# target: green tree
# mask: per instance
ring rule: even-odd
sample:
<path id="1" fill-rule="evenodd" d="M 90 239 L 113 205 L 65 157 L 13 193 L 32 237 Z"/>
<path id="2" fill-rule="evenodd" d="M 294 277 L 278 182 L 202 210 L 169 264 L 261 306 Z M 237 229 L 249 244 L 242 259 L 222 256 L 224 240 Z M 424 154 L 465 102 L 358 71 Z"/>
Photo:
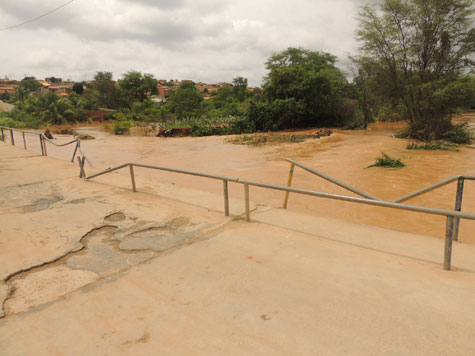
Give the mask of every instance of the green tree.
<path id="1" fill-rule="evenodd" d="M 68 99 L 71 104 L 71 105 L 75 112 L 75 116 L 78 121 L 82 120 L 83 116 L 84 109 L 86 108 L 87 104 L 86 99 L 85 99 L 75 92 L 72 92 L 68 97 Z"/>
<path id="2" fill-rule="evenodd" d="M 1 99 L 4 102 L 9 102 L 11 99 L 11 95 L 7 92 L 6 92 L 2 94 Z"/>
<path id="3" fill-rule="evenodd" d="M 233 78 L 233 87 L 234 93 L 236 97 L 239 101 L 244 101 L 246 98 L 246 91 L 248 86 L 248 82 L 247 78 L 246 78 L 240 76 Z"/>
<path id="4" fill-rule="evenodd" d="M 408 136 L 426 140 L 442 138 L 453 129 L 451 116 L 455 108 L 468 100 L 475 87 L 472 79 L 466 75 L 466 71 L 474 67 L 473 55 L 475 48 L 475 31 L 472 26 L 473 0 L 387 0 L 378 8 L 371 6 L 363 7 L 360 13 L 358 39 L 362 44 L 359 61 L 371 64 L 373 77 L 380 85 L 380 91 L 386 102 L 392 103 L 393 107 L 404 107 L 403 115 L 409 121 Z"/>
<path id="5" fill-rule="evenodd" d="M 119 81 L 119 86 L 123 91 L 130 102 L 138 101 L 143 102 L 147 99 L 149 95 L 158 94 L 158 88 L 157 86 L 158 82 L 152 74 L 143 74 L 139 72 L 135 71 L 130 71 L 124 75 L 123 79 Z"/>
<path id="6" fill-rule="evenodd" d="M 81 95 L 84 93 L 84 83 L 80 82 L 75 82 L 72 88 L 72 89 L 76 94 Z"/>
<path id="7" fill-rule="evenodd" d="M 328 53 L 307 50 L 300 48 L 289 48 L 284 51 L 271 56 L 266 63 L 266 68 L 270 71 L 264 79 L 264 98 L 271 102 L 277 100 L 289 102 L 287 104 L 280 102 L 276 103 L 275 108 L 286 108 L 282 116 L 275 110 L 279 128 L 298 126 L 338 125 L 342 123 L 343 118 L 339 116 L 337 108 L 342 103 L 348 84 L 342 72 L 335 67 L 336 57 Z M 291 108 L 299 109 L 293 113 L 289 112 Z"/>
<path id="8" fill-rule="evenodd" d="M 97 92 L 98 95 L 97 98 L 99 105 L 108 108 L 112 109 L 116 109 L 120 106 L 121 98 L 120 91 L 116 84 L 113 80 L 113 76 L 111 72 L 97 72 L 94 78 L 94 88 Z"/>
<path id="9" fill-rule="evenodd" d="M 193 117 L 197 117 L 201 116 L 201 106 L 200 104 L 203 99 L 200 93 L 195 87 L 194 83 L 190 82 L 185 82 L 180 85 L 177 90 L 172 92 L 168 101 L 167 105 L 169 105 L 171 112 L 175 113 L 178 118 Z"/>
<path id="10" fill-rule="evenodd" d="M 15 99 L 17 102 L 22 103 L 28 98 L 29 92 L 26 88 L 20 85 L 20 86 L 15 89 L 15 95 L 14 93 Z"/>
<path id="11" fill-rule="evenodd" d="M 38 118 L 44 123 L 62 124 L 67 123 L 73 120 L 75 115 L 74 108 L 69 100 L 61 98 L 52 92 L 38 96 L 37 98 L 31 97 L 25 102 L 25 110 L 34 117 Z"/>
<path id="12" fill-rule="evenodd" d="M 42 87 L 42 83 L 41 85 L 34 77 L 26 77 L 20 82 L 19 87 L 20 88 L 24 89 L 26 92 L 30 93 L 35 91 Z"/>

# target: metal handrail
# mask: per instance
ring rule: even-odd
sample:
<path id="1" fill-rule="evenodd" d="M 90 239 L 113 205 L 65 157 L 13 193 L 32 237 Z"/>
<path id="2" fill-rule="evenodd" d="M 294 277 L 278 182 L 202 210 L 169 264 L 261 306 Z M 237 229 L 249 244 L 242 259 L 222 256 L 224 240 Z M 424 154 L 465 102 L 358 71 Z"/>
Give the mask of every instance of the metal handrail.
<path id="1" fill-rule="evenodd" d="M 462 178 L 462 179 L 469 180 L 475 180 L 475 175 L 457 175 L 434 184 L 421 189 L 417 191 L 397 199 L 393 202 L 399 203 L 408 200 L 426 193 L 446 185 L 451 183 Z"/>
<path id="2" fill-rule="evenodd" d="M 131 162 L 120 165 L 86 177 L 84 171 L 84 162 L 80 160 L 81 172 L 80 176 L 88 180 L 129 166 L 130 171 L 132 190 L 136 192 L 136 187 L 134 170 L 134 166 L 138 167 L 154 169 L 197 176 L 219 180 L 223 180 L 224 190 L 224 195 L 225 215 L 229 217 L 229 207 L 228 182 L 234 182 L 244 185 L 246 221 L 250 221 L 249 194 L 249 186 L 253 186 L 270 189 L 307 195 L 362 204 L 363 204 L 417 212 L 436 215 L 446 216 L 447 220 L 446 227 L 446 235 L 444 253 L 444 269 L 450 270 L 451 266 L 452 242 L 454 223 L 454 219 L 459 218 L 475 220 L 475 214 L 452 210 L 425 207 L 365 198 L 354 197 L 298 188 L 293 188 L 289 186 L 284 186 L 253 181 L 231 177 L 179 169 Z"/>
<path id="3" fill-rule="evenodd" d="M 14 128 L 12 128 L 4 126 L 0 126 L 0 129 L 6 129 L 12 131 L 24 132 L 25 133 L 38 135 L 39 134 L 38 132 L 22 130 Z"/>
<path id="4" fill-rule="evenodd" d="M 451 183 L 457 180 L 458 182 L 457 187 L 455 207 L 455 211 L 461 211 L 464 185 L 464 180 L 475 180 L 475 175 L 457 175 L 426 187 L 397 199 L 393 203 L 401 203 L 408 200 L 426 193 Z M 365 192 L 337 180 L 336 179 L 292 159 L 288 158 L 286 159 L 291 163 L 287 186 L 291 186 L 294 168 L 294 166 L 298 166 L 311 173 L 321 177 L 337 185 L 355 193 L 370 199 L 373 199 L 382 201 L 384 200 L 376 198 Z M 458 237 L 460 218 L 455 216 L 454 220 L 453 235 L 453 240 L 458 241 Z M 286 192 L 284 197 L 283 208 L 286 209 L 288 204 L 289 192 Z"/>
<path id="5" fill-rule="evenodd" d="M 58 147 L 63 147 L 71 144 L 76 143 L 76 146 L 72 157 L 71 162 L 74 162 L 74 159 L 78 150 L 82 154 L 84 159 L 87 161 L 90 166 L 94 168 L 94 167 L 90 161 L 83 152 L 81 148 L 81 141 L 78 137 L 72 141 L 62 144 L 58 144 L 48 138 L 41 133 L 35 132 L 16 129 L 3 126 L 0 126 L 1 138 L 2 141 L 5 141 L 5 137 L 4 132 L 5 129 L 10 131 L 11 144 L 15 145 L 14 137 L 13 135 L 13 131 L 21 132 L 23 137 L 24 149 L 27 150 L 27 145 L 25 137 L 25 134 L 31 134 L 38 135 L 40 140 L 40 145 L 42 153 L 42 156 L 47 156 L 46 141 Z"/>
<path id="6" fill-rule="evenodd" d="M 382 200 L 370 194 L 351 186 L 325 174 L 303 164 L 299 162 L 289 158 L 285 159 L 291 163 L 292 167 L 294 165 L 299 167 L 305 170 L 337 185 L 343 188 L 352 192 L 368 199 L 377 200 Z M 293 174 L 293 170 L 291 166 L 291 173 L 288 174 Z"/>
<path id="7" fill-rule="evenodd" d="M 45 136 L 45 140 L 58 147 L 63 147 L 69 145 L 78 141 L 80 139 L 78 138 L 77 138 L 72 141 L 62 144 L 58 144 L 53 141 Z"/>

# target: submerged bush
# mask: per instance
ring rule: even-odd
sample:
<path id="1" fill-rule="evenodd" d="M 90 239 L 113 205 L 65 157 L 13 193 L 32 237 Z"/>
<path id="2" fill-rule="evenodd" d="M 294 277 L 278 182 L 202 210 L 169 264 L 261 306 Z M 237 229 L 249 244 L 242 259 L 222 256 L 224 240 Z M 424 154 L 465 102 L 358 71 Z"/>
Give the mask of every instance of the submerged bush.
<path id="1" fill-rule="evenodd" d="M 455 150 L 456 144 L 444 141 L 432 141 L 434 142 L 430 142 L 424 143 L 425 142 L 419 143 L 413 142 L 408 144 L 405 149 L 412 150 Z"/>
<path id="2" fill-rule="evenodd" d="M 468 126 L 468 123 L 460 123 L 462 124 L 457 124 L 453 126 L 450 130 L 443 134 L 443 138 L 451 142 L 458 144 L 470 144 L 474 138 L 473 133 Z"/>
<path id="3" fill-rule="evenodd" d="M 405 167 L 405 164 L 399 159 L 392 158 L 388 155 L 383 152 L 382 151 L 382 156 L 378 158 L 377 159 L 375 163 L 367 167 L 368 168 L 374 167 L 395 168 Z"/>
<path id="4" fill-rule="evenodd" d="M 123 135 L 129 133 L 132 126 L 132 121 L 116 121 L 114 124 L 113 131 L 115 135 Z"/>

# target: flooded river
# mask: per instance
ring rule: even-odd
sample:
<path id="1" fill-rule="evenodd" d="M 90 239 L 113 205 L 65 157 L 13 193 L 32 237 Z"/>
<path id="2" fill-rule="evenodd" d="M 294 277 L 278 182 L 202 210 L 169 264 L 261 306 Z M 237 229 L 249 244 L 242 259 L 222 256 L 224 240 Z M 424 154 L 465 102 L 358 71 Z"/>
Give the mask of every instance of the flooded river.
<path id="1" fill-rule="evenodd" d="M 96 168 L 107 168 L 127 162 L 138 162 L 224 175 L 283 185 L 286 184 L 290 165 L 285 159 L 289 157 L 382 199 L 391 201 L 429 185 L 455 175 L 475 173 L 475 146 L 460 147 L 458 151 L 415 151 L 405 149 L 408 140 L 393 138 L 395 134 L 403 125 L 391 123 L 376 123 L 365 131 L 348 131 L 338 130 L 330 137 L 302 142 L 256 147 L 226 143 L 223 136 L 171 138 L 120 136 L 109 135 L 97 127 L 81 128 L 80 132 L 95 136 L 96 140 L 82 141 L 82 148 Z M 294 210 L 399 230 L 441 237 L 445 237 L 445 217 L 368 206 L 320 198 L 290 194 L 288 208 Z M 140 177 L 149 177 L 161 183 L 177 185 L 222 194 L 222 182 L 183 175 L 136 168 L 137 183 L 140 188 Z M 449 209 L 454 209 L 456 182 L 408 201 L 409 204 Z M 292 185 L 296 187 L 356 196 L 296 166 Z M 277 207 L 282 206 L 283 192 L 251 187 L 251 201 Z M 401 159 L 407 166 L 403 168 L 393 169 L 375 167 L 368 168 L 382 152 Z M 475 181 L 466 181 L 462 211 L 475 212 Z M 462 220 L 460 227 L 460 241 L 475 243 L 475 221 Z M 73 147 L 57 148 L 48 145 L 48 153 L 52 156 L 65 159 L 72 157 Z M 243 186 L 230 183 L 230 195 L 243 198 Z M 475 126 L 475 116 L 465 115 L 463 120 Z M 67 141 L 67 137 L 58 137 L 58 143 Z"/>

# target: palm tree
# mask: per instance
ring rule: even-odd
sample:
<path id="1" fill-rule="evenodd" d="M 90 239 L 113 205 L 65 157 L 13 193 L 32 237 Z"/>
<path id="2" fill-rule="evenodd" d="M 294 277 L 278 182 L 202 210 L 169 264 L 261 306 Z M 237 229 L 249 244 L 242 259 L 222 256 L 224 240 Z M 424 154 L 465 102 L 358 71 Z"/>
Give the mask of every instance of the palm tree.
<path id="1" fill-rule="evenodd" d="M 85 110 L 86 104 L 87 104 L 85 99 L 79 95 L 73 92 L 68 97 L 68 99 L 74 109 L 76 117 L 76 118 L 79 122 L 81 114 L 81 113 L 84 108 Z"/>
<path id="2" fill-rule="evenodd" d="M 39 96 L 35 103 L 31 103 L 34 105 L 34 112 L 42 121 L 47 122 L 51 122 L 54 124 L 61 124 L 66 123 L 74 118 L 75 113 L 72 105 L 69 100 L 64 99 L 60 97 L 53 93 L 48 93 L 43 95 Z"/>

